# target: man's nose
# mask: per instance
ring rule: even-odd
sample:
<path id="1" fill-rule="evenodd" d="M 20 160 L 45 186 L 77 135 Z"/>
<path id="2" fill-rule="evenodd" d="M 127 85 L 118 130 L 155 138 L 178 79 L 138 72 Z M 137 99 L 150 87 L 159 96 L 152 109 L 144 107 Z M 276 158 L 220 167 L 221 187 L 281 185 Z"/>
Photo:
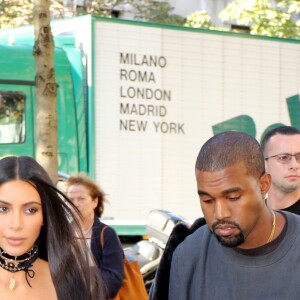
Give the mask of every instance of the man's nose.
<path id="1" fill-rule="evenodd" d="M 291 160 L 289 162 L 289 167 L 294 169 L 298 169 L 299 167 L 300 162 L 297 161 L 295 156 L 291 156 Z"/>
<path id="2" fill-rule="evenodd" d="M 218 220 L 222 220 L 230 217 L 231 213 L 230 214 L 230 210 L 225 200 L 221 199 L 223 200 L 217 200 L 215 206 L 215 218 Z"/>

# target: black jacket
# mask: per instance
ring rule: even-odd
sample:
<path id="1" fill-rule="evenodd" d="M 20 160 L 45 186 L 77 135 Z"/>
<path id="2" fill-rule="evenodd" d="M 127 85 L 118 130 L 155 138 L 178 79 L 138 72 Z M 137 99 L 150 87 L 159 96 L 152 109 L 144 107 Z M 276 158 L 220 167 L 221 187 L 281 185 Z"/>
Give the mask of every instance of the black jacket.
<path id="1" fill-rule="evenodd" d="M 171 262 L 174 251 L 179 244 L 183 242 L 186 237 L 191 234 L 195 231 L 200 227 L 206 224 L 205 218 L 199 218 L 194 222 L 189 229 L 185 224 L 180 223 L 175 226 L 171 233 L 158 268 L 156 274 L 154 282 L 151 287 L 149 296 L 149 300 L 168 300 L 169 285 L 170 273 Z"/>
<path id="2" fill-rule="evenodd" d="M 97 264 L 101 272 L 103 280 L 106 285 L 109 298 L 114 297 L 120 289 L 124 276 L 124 253 L 119 239 L 114 229 L 108 226 L 103 223 L 96 217 L 95 217 L 92 234 L 91 245 L 91 250 L 93 254 Z M 100 239 L 101 232 L 105 226 L 106 227 L 103 233 L 104 241 L 104 246 L 102 250 Z"/>

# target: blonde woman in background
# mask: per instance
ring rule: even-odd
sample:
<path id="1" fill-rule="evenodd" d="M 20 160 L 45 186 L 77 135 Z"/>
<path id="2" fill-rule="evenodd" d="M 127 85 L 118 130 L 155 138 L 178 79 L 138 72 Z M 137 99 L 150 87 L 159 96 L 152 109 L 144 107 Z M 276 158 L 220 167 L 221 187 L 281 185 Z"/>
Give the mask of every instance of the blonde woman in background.
<path id="1" fill-rule="evenodd" d="M 99 220 L 104 210 L 105 195 L 99 186 L 93 181 L 85 175 L 80 174 L 78 175 L 73 175 L 68 179 L 66 192 L 68 197 L 78 209 L 80 213 L 79 220 L 85 239 L 93 254 L 95 260 L 98 266 L 107 289 L 108 299 L 114 297 L 118 292 L 121 286 L 124 276 L 124 255 L 122 247 L 118 237 L 114 229 L 106 225 Z M 101 243 L 101 235 L 103 235 L 103 250 Z"/>

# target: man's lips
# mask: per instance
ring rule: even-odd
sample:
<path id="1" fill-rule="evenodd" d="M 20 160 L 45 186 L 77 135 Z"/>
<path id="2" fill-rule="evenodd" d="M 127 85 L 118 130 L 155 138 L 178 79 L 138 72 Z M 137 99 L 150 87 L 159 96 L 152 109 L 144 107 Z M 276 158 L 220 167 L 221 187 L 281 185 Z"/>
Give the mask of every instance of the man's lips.
<path id="1" fill-rule="evenodd" d="M 236 234 L 238 229 L 235 225 L 229 224 L 219 224 L 214 227 L 214 231 L 216 235 L 225 237 L 230 236 Z"/>
<path id="2" fill-rule="evenodd" d="M 285 178 L 290 179 L 299 179 L 300 177 L 300 175 L 296 174 L 292 174 L 285 176 Z"/>

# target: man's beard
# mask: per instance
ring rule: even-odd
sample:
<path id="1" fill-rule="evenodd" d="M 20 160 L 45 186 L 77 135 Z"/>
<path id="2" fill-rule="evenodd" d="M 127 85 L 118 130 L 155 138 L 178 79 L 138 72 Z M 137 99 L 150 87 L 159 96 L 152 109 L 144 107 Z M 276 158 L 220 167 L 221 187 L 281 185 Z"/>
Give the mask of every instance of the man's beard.
<path id="1" fill-rule="evenodd" d="M 245 239 L 244 234 L 243 234 L 241 229 L 238 224 L 228 221 L 221 221 L 214 223 L 212 226 L 212 230 L 215 235 L 217 239 L 223 246 L 230 247 L 236 247 L 244 243 Z M 232 236 L 225 236 L 227 237 L 220 236 L 215 233 L 215 229 L 217 225 L 225 225 L 223 224 L 228 224 L 233 225 L 240 230 L 240 233 L 236 235 Z"/>

